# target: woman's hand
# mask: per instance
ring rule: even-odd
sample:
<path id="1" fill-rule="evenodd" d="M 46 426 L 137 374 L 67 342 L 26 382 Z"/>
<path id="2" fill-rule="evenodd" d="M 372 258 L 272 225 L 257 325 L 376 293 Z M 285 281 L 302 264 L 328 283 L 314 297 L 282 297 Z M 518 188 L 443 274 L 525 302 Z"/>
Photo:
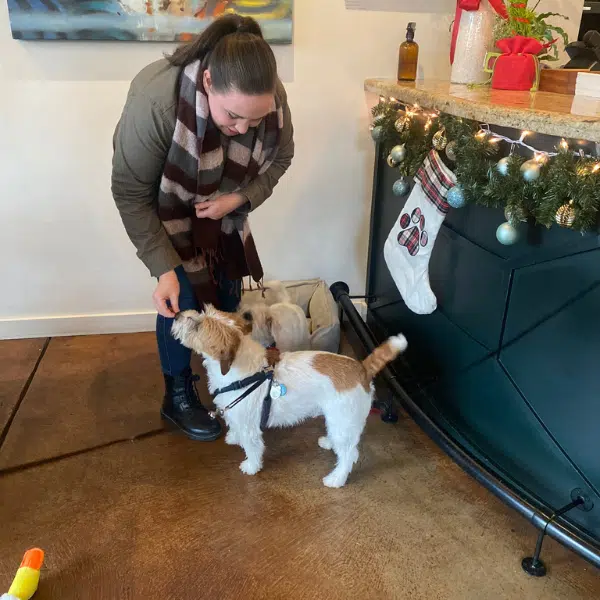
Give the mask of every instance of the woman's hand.
<path id="1" fill-rule="evenodd" d="M 225 194 L 215 199 L 197 204 L 195 206 L 196 214 L 198 218 L 207 218 L 215 220 L 218 220 L 240 207 L 246 202 L 246 198 L 240 194 L 236 193 Z"/>
<path id="2" fill-rule="evenodd" d="M 179 312 L 179 307 L 178 302 L 180 291 L 180 287 L 177 275 L 173 269 L 165 273 L 159 277 L 157 286 L 153 294 L 153 302 L 159 314 L 164 317 L 169 318 L 174 318 L 175 314 Z M 167 303 L 167 299 L 170 303 L 170 309 Z"/>

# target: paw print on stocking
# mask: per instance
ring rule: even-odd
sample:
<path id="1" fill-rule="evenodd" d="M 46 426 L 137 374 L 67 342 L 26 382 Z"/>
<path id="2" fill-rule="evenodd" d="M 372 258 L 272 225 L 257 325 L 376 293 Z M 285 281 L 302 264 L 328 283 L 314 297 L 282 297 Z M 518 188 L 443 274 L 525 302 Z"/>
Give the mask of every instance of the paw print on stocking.
<path id="1" fill-rule="evenodd" d="M 411 256 L 416 256 L 420 248 L 427 246 L 428 240 L 428 235 L 425 229 L 425 217 L 422 213 L 421 209 L 418 207 L 413 210 L 411 214 L 405 213 L 400 216 L 400 225 L 402 229 L 398 235 L 397 239 L 399 244 L 405 247 Z"/>

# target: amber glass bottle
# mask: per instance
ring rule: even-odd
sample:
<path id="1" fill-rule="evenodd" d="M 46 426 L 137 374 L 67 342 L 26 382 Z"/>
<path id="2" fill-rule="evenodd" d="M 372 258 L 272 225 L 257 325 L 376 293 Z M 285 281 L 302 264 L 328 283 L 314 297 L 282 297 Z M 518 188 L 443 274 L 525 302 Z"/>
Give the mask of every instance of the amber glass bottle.
<path id="1" fill-rule="evenodd" d="M 414 40 L 414 36 L 416 23 L 409 23 L 407 28 L 406 41 L 401 44 L 399 48 L 398 77 L 398 81 L 416 81 L 419 49 L 418 45 Z"/>

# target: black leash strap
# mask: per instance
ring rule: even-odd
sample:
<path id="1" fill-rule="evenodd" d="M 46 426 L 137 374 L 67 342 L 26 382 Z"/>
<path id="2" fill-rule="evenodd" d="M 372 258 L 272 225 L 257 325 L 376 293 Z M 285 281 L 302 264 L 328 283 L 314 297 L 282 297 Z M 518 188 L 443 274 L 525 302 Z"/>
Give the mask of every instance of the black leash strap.
<path id="1" fill-rule="evenodd" d="M 260 426 L 262 432 L 267 426 L 270 415 L 272 400 L 270 393 L 272 385 L 272 380 L 271 380 L 268 387 L 267 393 L 263 401 Z"/>
<path id="2" fill-rule="evenodd" d="M 224 393 L 235 391 L 247 388 L 245 392 L 225 407 L 216 411 L 212 411 L 208 414 L 214 419 L 218 415 L 223 417 L 225 412 L 234 407 L 243 400 L 260 387 L 265 381 L 269 380 L 269 385 L 263 405 L 261 420 L 261 429 L 265 411 L 265 406 L 268 401 L 268 411 L 266 417 L 267 422 L 270 411 L 270 406 L 271 402 L 270 391 L 273 378 L 273 370 L 262 371 L 252 376 L 231 384 L 223 388 L 216 390 L 214 394 L 215 397 Z"/>
<path id="3" fill-rule="evenodd" d="M 257 373 L 242 380 L 233 383 L 223 388 L 218 388 L 214 393 L 214 397 L 231 391 L 236 391 L 244 389 L 252 384 L 257 383 L 261 384 L 268 379 L 269 371 L 264 370 Z M 271 375 L 272 378 L 272 372 Z"/>

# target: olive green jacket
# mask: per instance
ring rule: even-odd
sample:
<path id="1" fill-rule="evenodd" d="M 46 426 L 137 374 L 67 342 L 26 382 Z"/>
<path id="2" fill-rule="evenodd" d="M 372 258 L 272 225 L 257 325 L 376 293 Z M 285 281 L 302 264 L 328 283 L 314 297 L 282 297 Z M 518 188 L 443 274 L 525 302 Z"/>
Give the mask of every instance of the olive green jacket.
<path id="1" fill-rule="evenodd" d="M 157 210 L 158 190 L 164 166 L 171 144 L 176 122 L 177 104 L 177 87 L 179 68 L 171 66 L 164 58 L 148 66 L 137 75 L 131 84 L 125 106 L 115 132 L 113 141 L 114 151 L 112 169 L 112 193 L 127 233 L 137 250 L 137 254 L 153 276 L 157 277 L 181 264 L 180 259 L 158 217 Z M 294 154 L 293 127 L 286 92 L 279 81 L 276 92 L 284 111 L 284 122 L 278 154 L 271 166 L 240 192 L 248 199 L 247 205 L 240 210 L 248 211 L 256 209 L 272 194 L 273 189 L 290 165 Z"/>

